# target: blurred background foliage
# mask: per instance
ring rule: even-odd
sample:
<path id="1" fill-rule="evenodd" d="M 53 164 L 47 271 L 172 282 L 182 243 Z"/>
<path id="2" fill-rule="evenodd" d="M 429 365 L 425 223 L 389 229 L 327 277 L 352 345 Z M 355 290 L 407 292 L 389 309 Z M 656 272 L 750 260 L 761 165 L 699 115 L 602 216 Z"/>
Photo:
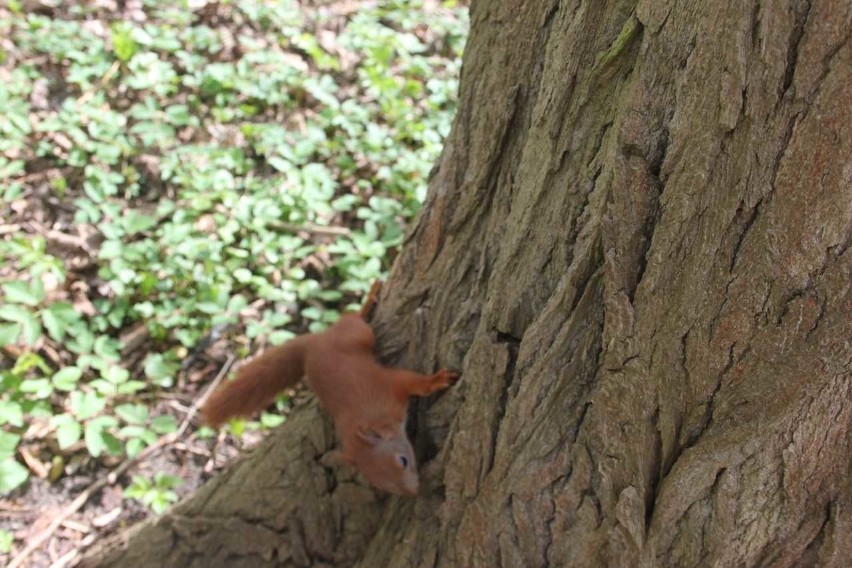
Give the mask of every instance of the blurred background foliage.
<path id="1" fill-rule="evenodd" d="M 262 1 L 145 0 L 72 2 L 8 0 L 0 11 L 0 426 L 0 492 L 26 499 L 36 481 L 48 485 L 113 466 L 177 430 L 192 403 L 225 363 L 302 332 L 322 330 L 387 271 L 409 221 L 424 197 L 428 174 L 451 127 L 468 11 L 451 1 Z M 124 494 L 160 511 L 175 499 L 181 477 L 158 472 L 123 480 Z M 258 422 L 232 423 L 232 434 L 277 425 L 283 418 L 267 413 Z M 192 427 L 189 442 L 212 444 L 213 432 Z M 10 550 L 15 535 L 0 530 L 0 552 Z"/>

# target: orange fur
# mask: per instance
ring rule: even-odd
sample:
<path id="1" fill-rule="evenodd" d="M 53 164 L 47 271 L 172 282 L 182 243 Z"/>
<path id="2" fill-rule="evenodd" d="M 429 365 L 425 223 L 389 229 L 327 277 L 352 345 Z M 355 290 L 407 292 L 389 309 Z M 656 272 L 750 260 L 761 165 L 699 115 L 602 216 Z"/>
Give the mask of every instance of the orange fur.
<path id="1" fill-rule="evenodd" d="M 218 427 L 232 417 L 246 417 L 270 405 L 278 393 L 287 388 L 295 386 L 303 376 L 305 348 L 310 340 L 311 336 L 304 336 L 292 340 L 280 346 L 271 348 L 239 369 L 236 380 L 228 382 L 214 392 L 207 400 L 201 411 L 205 421 L 209 426 Z"/>
<path id="2" fill-rule="evenodd" d="M 316 395 L 323 409 L 333 418 L 342 443 L 337 458 L 358 468 L 375 487 L 394 493 L 414 495 L 419 487 L 413 449 L 405 434 L 405 423 L 408 401 L 411 396 L 423 396 L 446 389 L 459 375 L 445 370 L 430 375 L 380 366 L 373 353 L 374 333 L 365 320 L 377 302 L 380 286 L 378 282 L 372 288 L 365 304 L 359 314 L 346 315 L 323 332 L 298 337 L 280 346 L 269 350 L 240 369 L 236 380 L 229 382 L 214 393 L 203 407 L 202 412 L 208 425 L 219 426 L 232 416 L 246 416 L 268 406 L 278 392 L 297 383 L 302 376 Z"/>

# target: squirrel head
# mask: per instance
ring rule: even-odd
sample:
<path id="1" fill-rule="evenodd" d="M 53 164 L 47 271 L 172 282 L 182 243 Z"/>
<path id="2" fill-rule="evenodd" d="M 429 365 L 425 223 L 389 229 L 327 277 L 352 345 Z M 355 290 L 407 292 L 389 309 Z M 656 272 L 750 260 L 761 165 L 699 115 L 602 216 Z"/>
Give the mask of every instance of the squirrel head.
<path id="1" fill-rule="evenodd" d="M 352 446 L 348 461 L 361 472 L 374 487 L 389 493 L 412 496 L 417 494 L 419 483 L 416 462 L 413 449 L 402 426 L 395 428 L 362 426 L 357 429 L 357 441 Z"/>

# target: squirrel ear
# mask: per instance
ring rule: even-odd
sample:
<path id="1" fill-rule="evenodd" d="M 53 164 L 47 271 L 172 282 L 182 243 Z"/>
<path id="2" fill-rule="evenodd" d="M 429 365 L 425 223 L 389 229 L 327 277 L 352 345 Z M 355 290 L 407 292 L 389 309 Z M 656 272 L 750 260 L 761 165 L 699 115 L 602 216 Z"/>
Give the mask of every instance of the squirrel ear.
<path id="1" fill-rule="evenodd" d="M 372 445 L 374 445 L 389 437 L 384 429 L 372 426 L 362 425 L 357 428 L 358 435 L 362 440 Z"/>

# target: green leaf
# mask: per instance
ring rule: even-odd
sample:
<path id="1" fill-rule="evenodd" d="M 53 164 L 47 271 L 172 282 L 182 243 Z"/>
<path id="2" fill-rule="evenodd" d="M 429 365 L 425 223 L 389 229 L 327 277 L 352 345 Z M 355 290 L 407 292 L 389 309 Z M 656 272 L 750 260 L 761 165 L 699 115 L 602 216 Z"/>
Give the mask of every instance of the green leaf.
<path id="1" fill-rule="evenodd" d="M 61 369 L 51 378 L 54 385 L 58 390 L 67 391 L 71 391 L 75 389 L 78 381 L 82 375 L 82 370 L 74 366 Z"/>
<path id="2" fill-rule="evenodd" d="M 0 307 L 0 318 L 13 322 L 19 322 L 31 316 L 31 312 L 26 307 L 16 304 L 7 304 Z"/>
<path id="3" fill-rule="evenodd" d="M 129 379 L 130 373 L 125 369 L 121 367 L 113 365 L 108 368 L 106 372 L 102 375 L 106 380 L 115 385 L 125 382 Z"/>
<path id="4" fill-rule="evenodd" d="M 230 429 L 234 436 L 238 438 L 242 436 L 245 431 L 246 423 L 243 419 L 236 418 L 228 420 L 228 425 Z"/>
<path id="5" fill-rule="evenodd" d="M 103 438 L 103 430 L 97 427 L 93 427 L 91 424 L 87 424 L 85 430 L 85 441 L 87 449 L 90 455 L 94 457 L 99 457 L 106 448 L 106 444 Z"/>
<path id="6" fill-rule="evenodd" d="M 123 453 L 123 447 L 121 441 L 117 437 L 112 434 L 108 432 L 103 432 L 103 440 L 106 445 L 107 450 L 110 455 L 117 456 L 121 456 Z"/>
<path id="7" fill-rule="evenodd" d="M 6 301 L 34 306 L 38 305 L 45 298 L 44 287 L 40 280 L 36 278 L 31 284 L 20 281 L 9 282 L 2 284 L 2 288 L 6 297 Z"/>
<path id="8" fill-rule="evenodd" d="M 4 460 L 10 457 L 13 457 L 16 451 L 19 441 L 20 443 L 21 436 L 16 434 L 0 431 L 0 460 Z"/>
<path id="9" fill-rule="evenodd" d="M 139 438 L 132 438 L 126 442 L 125 446 L 125 450 L 128 456 L 132 458 L 145 448 L 145 443 Z"/>
<path id="10" fill-rule="evenodd" d="M 124 491 L 125 498 L 126 497 L 139 499 L 152 489 L 152 485 L 150 481 L 144 477 L 139 475 L 134 475 L 131 483 Z"/>
<path id="11" fill-rule="evenodd" d="M 10 552 L 12 545 L 14 541 L 14 536 L 11 532 L 4 530 L 0 529 L 0 554 L 6 554 Z"/>
<path id="12" fill-rule="evenodd" d="M 269 334 L 269 341 L 271 345 L 275 346 L 280 345 L 296 336 L 293 332 L 286 330 L 276 330 Z"/>
<path id="13" fill-rule="evenodd" d="M 261 425 L 265 428 L 270 429 L 278 426 L 285 421 L 285 417 L 280 415 L 265 412 L 261 414 L 260 421 Z"/>
<path id="14" fill-rule="evenodd" d="M 141 214 L 135 211 L 130 210 L 123 219 L 125 231 L 130 235 L 144 231 L 145 231 L 156 225 L 157 221 L 156 217 Z"/>
<path id="15" fill-rule="evenodd" d="M 17 402 L 13 401 L 0 401 L 0 425 L 5 424 L 9 424 L 16 427 L 23 427 L 23 413 L 21 405 Z"/>
<path id="16" fill-rule="evenodd" d="M 244 284 L 250 282 L 253 275 L 251 271 L 245 268 L 240 267 L 236 269 L 233 274 L 235 279 L 239 282 Z"/>
<path id="17" fill-rule="evenodd" d="M 20 322 L 22 329 L 22 338 L 25 344 L 32 347 L 41 336 L 42 331 L 40 323 L 34 314 L 28 314 L 28 316 Z"/>
<path id="18" fill-rule="evenodd" d="M 135 405 L 131 404 L 123 404 L 115 407 L 115 414 L 130 424 L 144 424 L 148 419 L 149 414 L 147 408 L 143 405 L 139 404 Z"/>
<path id="19" fill-rule="evenodd" d="M 21 375 L 33 368 L 37 368 L 46 373 L 51 372 L 51 370 L 40 356 L 35 353 L 27 352 L 18 357 L 12 369 L 12 373 L 15 374 Z"/>
<path id="20" fill-rule="evenodd" d="M 88 392 L 84 393 L 77 391 L 70 393 L 70 407 L 71 411 L 78 419 L 83 420 L 90 418 L 103 410 L 106 403 L 105 398 L 97 393 L 93 392 Z"/>
<path id="21" fill-rule="evenodd" d="M 122 395 L 132 394 L 139 391 L 144 390 L 147 386 L 145 382 L 136 380 L 131 380 L 126 382 L 119 385 L 116 390 L 118 394 L 124 394 Z"/>
<path id="22" fill-rule="evenodd" d="M 94 353 L 103 358 L 112 361 L 116 361 L 120 360 L 120 342 L 112 337 L 105 335 L 100 335 L 95 341 L 93 345 Z"/>
<path id="23" fill-rule="evenodd" d="M 206 426 L 203 426 L 196 431 L 197 438 L 202 440 L 215 438 L 217 434 L 216 431 L 211 428 Z"/>
<path id="24" fill-rule="evenodd" d="M 178 431 L 178 426 L 176 420 L 171 415 L 162 415 L 154 418 L 151 422 L 151 429 L 155 432 L 162 435 L 172 433 Z"/>
<path id="25" fill-rule="evenodd" d="M 158 437 L 156 433 L 142 426 L 134 425 L 130 425 L 124 427 L 119 430 L 119 436 L 123 439 L 127 440 L 134 439 L 138 439 L 148 445 L 156 443 L 158 439 Z"/>
<path id="26" fill-rule="evenodd" d="M 117 438 L 106 430 L 117 426 L 117 420 L 111 416 L 100 416 L 89 421 L 85 424 L 84 439 L 89 453 L 94 457 L 98 457 L 105 451 L 113 455 L 117 455 L 121 453 L 121 445 Z"/>
<path id="27" fill-rule="evenodd" d="M 88 382 L 88 386 L 89 386 L 102 395 L 107 397 L 112 396 L 118 394 L 118 390 L 115 384 L 103 379 L 96 379 Z"/>
<path id="28" fill-rule="evenodd" d="M 68 332 L 74 337 L 66 342 L 66 347 L 71 351 L 80 354 L 91 352 L 95 341 L 94 335 L 87 327 L 76 327 Z"/>
<path id="29" fill-rule="evenodd" d="M 210 315 L 218 314 L 222 311 L 222 307 L 214 302 L 198 302 L 195 307 L 203 313 Z"/>
<path id="30" fill-rule="evenodd" d="M 113 47 L 113 51 L 117 59 L 126 64 L 138 51 L 138 46 L 132 36 L 133 28 L 128 23 L 120 22 L 111 26 L 111 36 Z"/>
<path id="31" fill-rule="evenodd" d="M 66 326 L 65 322 L 58 318 L 54 312 L 45 309 L 41 314 L 42 321 L 50 336 L 52 338 L 57 341 L 61 341 L 64 338 Z"/>
<path id="32" fill-rule="evenodd" d="M 19 388 L 20 392 L 32 394 L 37 398 L 42 399 L 46 398 L 53 393 L 53 386 L 49 380 L 45 378 L 39 378 L 37 379 L 26 379 L 21 383 Z"/>
<path id="33" fill-rule="evenodd" d="M 0 494 L 7 494 L 24 483 L 29 478 L 29 470 L 12 458 L 0 461 Z"/>
<path id="34" fill-rule="evenodd" d="M 149 500 L 149 504 L 153 512 L 158 515 L 162 515 L 167 510 L 171 503 L 177 501 L 177 496 L 172 492 L 162 492 L 158 491 L 153 493 L 153 494 Z"/>
<path id="35" fill-rule="evenodd" d="M 181 486 L 184 481 L 179 477 L 163 473 L 156 473 L 154 477 L 154 487 L 161 489 L 172 489 Z"/>
<path id="36" fill-rule="evenodd" d="M 58 301 L 49 305 L 46 309 L 48 311 L 61 321 L 69 323 L 81 320 L 81 315 L 76 310 L 71 303 L 63 301 Z"/>
<path id="37" fill-rule="evenodd" d="M 179 366 L 175 363 L 167 361 L 162 354 L 149 354 L 144 365 L 144 371 L 147 377 L 159 386 L 171 386 L 173 374 L 176 372 Z"/>
<path id="38" fill-rule="evenodd" d="M 60 449 L 65 449 L 77 442 L 81 438 L 82 430 L 80 423 L 71 416 L 67 414 L 62 414 L 53 417 L 52 422 L 56 428 L 57 439 Z"/>
<path id="39" fill-rule="evenodd" d="M 4 347 L 16 343 L 21 331 L 21 325 L 17 323 L 5 324 L 0 322 L 0 347 Z"/>
<path id="40" fill-rule="evenodd" d="M 301 312 L 302 316 L 308 319 L 315 320 L 322 320 L 323 316 L 323 311 L 319 308 L 311 306 L 311 307 L 304 308 Z"/>
<path id="41" fill-rule="evenodd" d="M 41 326 L 33 313 L 23 306 L 18 304 L 7 304 L 0 307 L 0 318 L 10 321 L 20 323 L 19 330 L 23 332 L 23 340 L 28 345 L 33 345 L 41 335 Z M 11 329 L 7 331 L 11 339 L 15 330 Z M 3 338 L 0 338 L 1 343 Z"/>
<path id="42" fill-rule="evenodd" d="M 181 104 L 172 105 L 165 109 L 165 113 L 167 120 L 171 123 L 180 126 L 194 125 L 197 124 L 197 119 L 190 111 L 187 105 Z"/>

